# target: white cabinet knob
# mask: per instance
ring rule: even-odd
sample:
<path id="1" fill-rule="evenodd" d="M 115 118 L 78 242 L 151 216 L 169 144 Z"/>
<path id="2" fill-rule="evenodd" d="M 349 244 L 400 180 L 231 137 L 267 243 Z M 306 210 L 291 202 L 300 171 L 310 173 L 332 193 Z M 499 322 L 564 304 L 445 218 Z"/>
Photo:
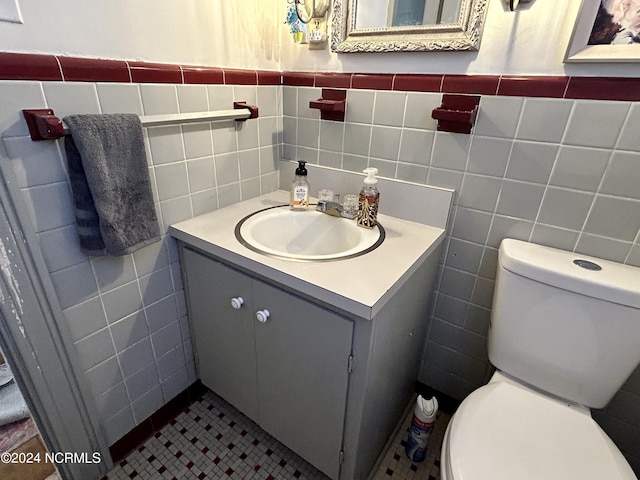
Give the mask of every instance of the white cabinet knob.
<path id="1" fill-rule="evenodd" d="M 232 298 L 230 303 L 231 303 L 232 308 L 237 309 L 235 310 L 240 309 L 244 302 L 244 299 L 241 297 L 236 297 Z"/>
<path id="2" fill-rule="evenodd" d="M 256 317 L 259 322 L 264 323 L 266 322 L 270 315 L 270 313 L 268 310 L 264 309 L 256 312 Z"/>

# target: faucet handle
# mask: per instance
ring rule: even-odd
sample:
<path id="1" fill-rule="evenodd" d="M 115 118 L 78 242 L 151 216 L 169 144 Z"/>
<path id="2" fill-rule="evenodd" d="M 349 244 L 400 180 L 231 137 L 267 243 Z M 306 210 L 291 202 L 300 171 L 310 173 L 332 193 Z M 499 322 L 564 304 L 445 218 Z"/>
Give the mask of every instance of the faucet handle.
<path id="1" fill-rule="evenodd" d="M 352 195 L 347 194 L 344 197 L 343 209 L 342 216 L 351 219 L 356 218 L 358 211 L 359 204 L 359 200 L 357 195 Z"/>
<path id="2" fill-rule="evenodd" d="M 318 199 L 321 200 L 329 202 L 334 200 L 334 193 L 332 190 L 328 189 L 320 189 L 318 193 Z"/>

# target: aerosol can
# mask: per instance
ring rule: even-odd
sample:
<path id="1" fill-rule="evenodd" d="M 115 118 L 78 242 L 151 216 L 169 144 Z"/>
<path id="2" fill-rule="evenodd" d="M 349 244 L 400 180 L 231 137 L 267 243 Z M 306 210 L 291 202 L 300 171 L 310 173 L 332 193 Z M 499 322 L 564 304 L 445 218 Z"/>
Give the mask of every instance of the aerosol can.
<path id="1" fill-rule="evenodd" d="M 438 403 L 436 398 L 426 399 L 419 395 L 417 398 L 408 438 L 405 450 L 407 456 L 414 462 L 421 462 L 425 460 L 426 456 L 428 440 L 433 429 L 438 409 Z"/>

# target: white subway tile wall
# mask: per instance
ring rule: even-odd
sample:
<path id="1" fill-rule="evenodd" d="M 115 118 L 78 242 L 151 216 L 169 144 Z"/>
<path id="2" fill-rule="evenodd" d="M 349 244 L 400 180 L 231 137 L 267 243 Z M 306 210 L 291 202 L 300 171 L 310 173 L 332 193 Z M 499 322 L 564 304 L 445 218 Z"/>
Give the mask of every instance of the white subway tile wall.
<path id="1" fill-rule="evenodd" d="M 381 176 L 457 189 L 455 204 L 442 261 L 419 380 L 460 400 L 488 380 L 491 370 L 486 351 L 486 337 L 494 285 L 498 245 L 503 238 L 510 237 L 640 266 L 640 142 L 637 130 L 640 111 L 639 103 L 621 102 L 486 96 L 481 97 L 478 119 L 471 136 L 437 131 L 430 111 L 441 103 L 441 94 L 348 89 L 345 124 L 319 121 L 319 111 L 308 108 L 308 100 L 321 97 L 320 88 L 283 86 L 283 159 L 299 159 L 329 167 L 358 172 L 368 166 L 378 167 Z M 640 473 L 640 369 L 636 370 L 606 409 L 593 414 L 624 452 L 636 471 Z M 321 141 L 317 143 L 318 121 Z"/>
<path id="2" fill-rule="evenodd" d="M 3 133 L 4 151 L 0 150 L 4 168 L 11 168 L 16 178 L 16 200 L 24 203 L 30 216 L 76 351 L 76 357 L 96 399 L 98 413 L 109 444 L 113 443 L 196 380 L 196 375 L 177 251 L 174 240 L 165 234 L 169 224 L 277 189 L 279 148 L 282 143 L 281 86 L 177 85 L 0 81 L 0 129 Z M 162 241 L 123 257 L 86 257 L 79 249 L 62 141 L 32 142 L 19 112 L 25 108 L 51 108 L 61 117 L 74 113 L 106 113 L 127 112 L 148 115 L 225 109 L 231 109 L 234 99 L 254 103 L 261 101 L 259 121 L 196 124 L 148 128 L 144 132 L 154 195 L 163 233 Z"/>

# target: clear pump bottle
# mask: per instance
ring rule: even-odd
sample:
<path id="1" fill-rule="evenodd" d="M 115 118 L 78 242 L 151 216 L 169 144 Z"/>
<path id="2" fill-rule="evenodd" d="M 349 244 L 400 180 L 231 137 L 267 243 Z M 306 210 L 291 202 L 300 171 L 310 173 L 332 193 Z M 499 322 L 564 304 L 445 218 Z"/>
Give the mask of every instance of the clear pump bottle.
<path id="1" fill-rule="evenodd" d="M 305 167 L 306 161 L 299 161 L 295 174 L 294 180 L 292 183 L 290 195 L 290 208 L 296 210 L 303 210 L 308 208 L 309 204 L 310 185 L 307 181 L 307 171 Z"/>
<path id="2" fill-rule="evenodd" d="M 368 168 L 363 170 L 363 173 L 367 174 L 362 188 L 359 195 L 358 214 L 356 220 L 356 225 L 366 228 L 373 229 L 377 224 L 377 216 L 379 200 L 379 193 L 377 189 L 377 184 L 378 180 L 375 176 L 379 171 L 375 168 Z"/>

